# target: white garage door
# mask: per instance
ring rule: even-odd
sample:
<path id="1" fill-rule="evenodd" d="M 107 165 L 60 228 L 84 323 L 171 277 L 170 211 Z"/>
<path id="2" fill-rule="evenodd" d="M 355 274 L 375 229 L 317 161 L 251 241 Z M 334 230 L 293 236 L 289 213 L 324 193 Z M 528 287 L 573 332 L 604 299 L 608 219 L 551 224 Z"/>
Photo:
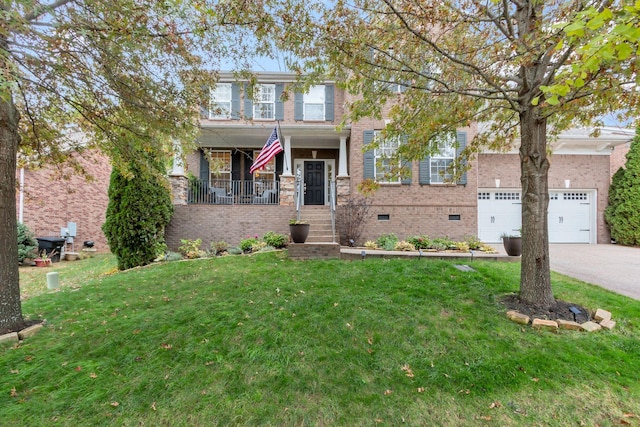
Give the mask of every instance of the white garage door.
<path id="1" fill-rule="evenodd" d="M 480 191 L 478 194 L 478 213 L 479 239 L 485 242 L 500 242 L 502 234 L 519 234 L 519 230 L 521 226 L 521 196 L 520 191 Z"/>
<path id="2" fill-rule="evenodd" d="M 572 191 L 551 191 L 549 204 L 548 219 L 549 239 L 550 243 L 590 243 L 591 239 L 591 231 L 592 193 L 588 192 Z"/>
<path id="3" fill-rule="evenodd" d="M 593 232 L 595 225 L 594 217 L 595 197 L 593 191 L 583 191 L 551 190 L 548 217 L 549 239 L 550 243 L 590 243 L 594 241 Z M 478 237 L 485 242 L 500 242 L 500 236 L 505 233 L 517 234 L 521 226 L 521 194 L 519 190 L 511 191 L 488 189 L 478 191 Z"/>

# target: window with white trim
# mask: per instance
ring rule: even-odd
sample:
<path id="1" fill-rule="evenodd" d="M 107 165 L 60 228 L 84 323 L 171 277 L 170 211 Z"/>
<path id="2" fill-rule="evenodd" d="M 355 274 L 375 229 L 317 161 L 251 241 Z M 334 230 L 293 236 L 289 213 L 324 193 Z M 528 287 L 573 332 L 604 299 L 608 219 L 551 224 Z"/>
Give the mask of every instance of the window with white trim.
<path id="1" fill-rule="evenodd" d="M 231 114 L 232 90 L 232 83 L 218 83 L 215 88 L 211 92 L 211 106 L 209 112 L 209 119 L 226 119 L 230 118 Z"/>
<path id="2" fill-rule="evenodd" d="M 401 167 L 401 160 L 392 158 L 397 151 L 401 143 L 400 137 L 388 138 L 383 139 L 381 131 L 374 131 L 374 137 L 377 141 L 377 145 L 374 151 L 375 160 L 374 165 L 375 177 L 375 181 L 382 183 L 400 183 L 400 178 L 399 171 Z"/>
<path id="3" fill-rule="evenodd" d="M 257 85 L 254 90 L 253 117 L 256 119 L 275 119 L 275 84 L 263 84 L 261 85 Z"/>
<path id="4" fill-rule="evenodd" d="M 216 181 L 231 181 L 232 161 L 231 150 L 209 150 L 207 154 L 209 163 L 210 179 L 212 183 Z"/>
<path id="5" fill-rule="evenodd" d="M 445 138 L 441 138 L 438 142 L 438 152 L 430 157 L 430 182 L 435 184 L 442 183 L 448 183 L 453 182 L 454 171 L 454 164 L 456 155 L 455 142 L 455 136 Z"/>
<path id="6" fill-rule="evenodd" d="M 304 102 L 304 121 L 325 120 L 325 85 L 318 85 L 310 88 L 309 92 L 305 94 L 303 98 Z"/>

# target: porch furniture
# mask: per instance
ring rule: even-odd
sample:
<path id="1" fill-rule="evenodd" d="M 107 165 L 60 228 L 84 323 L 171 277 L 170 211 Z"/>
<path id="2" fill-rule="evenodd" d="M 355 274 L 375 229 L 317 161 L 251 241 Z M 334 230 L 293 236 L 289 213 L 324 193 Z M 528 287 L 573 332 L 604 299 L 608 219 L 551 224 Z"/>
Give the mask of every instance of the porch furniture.
<path id="1" fill-rule="evenodd" d="M 266 190 L 259 196 L 254 196 L 253 199 L 253 204 L 275 204 L 277 201 L 277 190 L 275 189 L 269 189 L 271 190 Z"/>
<path id="2" fill-rule="evenodd" d="M 233 204 L 233 196 L 227 195 L 227 190 L 224 188 L 210 187 L 210 192 L 212 199 L 212 203 L 217 204 Z"/>

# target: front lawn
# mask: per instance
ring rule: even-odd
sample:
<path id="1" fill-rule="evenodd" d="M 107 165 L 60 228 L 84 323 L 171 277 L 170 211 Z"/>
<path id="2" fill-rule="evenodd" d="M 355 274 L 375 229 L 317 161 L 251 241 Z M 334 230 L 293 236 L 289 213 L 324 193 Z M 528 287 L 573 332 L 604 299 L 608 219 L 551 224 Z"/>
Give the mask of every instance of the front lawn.
<path id="1" fill-rule="evenodd" d="M 425 259 L 367 259 L 363 261 L 290 261 L 282 251 L 245 256 L 232 256 L 166 263 L 117 273 L 85 275 L 87 282 L 67 287 L 61 273 L 62 290 L 31 297 L 22 304 L 27 317 L 47 320 L 43 331 L 18 346 L 0 348 L 0 425 L 126 425 L 211 426 L 215 425 L 340 426 L 402 425 L 421 426 L 576 426 L 639 425 L 640 405 L 640 302 L 553 274 L 555 297 L 593 309 L 601 307 L 613 312 L 616 329 L 594 333 L 538 331 L 506 320 L 502 297 L 518 289 L 519 263 L 471 262 L 475 272 L 458 271 L 452 261 Z"/>

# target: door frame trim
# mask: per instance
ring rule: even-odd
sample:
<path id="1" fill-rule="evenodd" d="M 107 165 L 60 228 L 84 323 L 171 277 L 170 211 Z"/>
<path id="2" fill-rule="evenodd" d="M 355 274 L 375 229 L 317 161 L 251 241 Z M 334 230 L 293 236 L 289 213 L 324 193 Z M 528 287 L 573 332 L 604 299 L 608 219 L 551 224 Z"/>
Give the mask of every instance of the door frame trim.
<path id="1" fill-rule="evenodd" d="M 303 185 L 304 183 L 304 161 L 320 161 L 324 162 L 324 174 L 325 178 L 324 187 L 324 205 L 329 205 L 329 193 L 330 171 L 333 171 L 333 177 L 335 177 L 335 159 L 319 158 L 314 159 L 312 158 L 295 158 L 293 162 L 293 170 L 294 176 L 299 166 L 302 173 Z M 304 197 L 302 202 L 304 206 Z"/>

